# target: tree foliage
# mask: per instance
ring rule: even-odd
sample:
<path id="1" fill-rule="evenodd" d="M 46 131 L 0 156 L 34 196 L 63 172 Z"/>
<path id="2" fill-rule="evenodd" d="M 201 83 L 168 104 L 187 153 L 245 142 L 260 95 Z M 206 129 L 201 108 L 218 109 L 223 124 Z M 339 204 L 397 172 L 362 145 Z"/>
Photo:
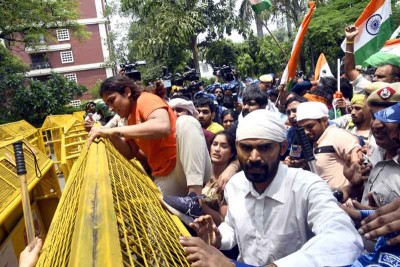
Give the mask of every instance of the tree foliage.
<path id="1" fill-rule="evenodd" d="M 27 81 L 21 74 L 9 76 L 8 79 L 3 80 L 2 88 L 8 93 L 9 99 L 9 106 L 6 108 L 7 112 L 1 119 L 5 121 L 13 121 L 21 119 L 25 119 L 36 125 L 44 120 L 47 115 L 54 114 L 60 114 L 64 113 L 67 104 L 77 96 L 81 96 L 87 89 L 85 87 L 67 79 L 60 74 L 52 73 L 47 81 L 43 82 L 38 80 L 31 79 Z"/>
<path id="2" fill-rule="evenodd" d="M 209 63 L 213 63 L 218 66 L 233 64 L 237 61 L 237 58 L 240 52 L 237 48 L 237 44 L 236 46 L 231 40 L 222 39 L 220 39 L 215 41 L 208 44 L 205 49 L 205 58 Z"/>
<path id="3" fill-rule="evenodd" d="M 234 12 L 235 0 L 218 1 L 218 2 L 210 0 L 204 1 L 191 0 L 187 1 L 179 0 L 172 1 L 128 0 L 121 1 L 123 11 L 131 14 L 137 19 L 134 23 L 139 24 L 141 29 L 145 30 L 146 36 L 142 41 L 140 49 L 151 50 L 160 57 L 164 58 L 168 56 L 169 47 L 178 47 L 182 49 L 190 48 L 193 56 L 194 65 L 198 70 L 199 53 L 197 45 L 197 38 L 200 33 L 207 33 L 206 42 L 222 36 L 225 33 L 230 34 L 236 24 L 236 18 Z"/>
<path id="4" fill-rule="evenodd" d="M 86 38 L 88 35 L 83 26 L 78 24 L 76 21 L 79 17 L 78 10 L 79 1 L 69 0 L 50 0 L 46 1 L 40 0 L 8 0 L 6 1 L 0 1 L 0 38 L 10 42 L 23 42 L 34 45 L 37 44 L 41 36 L 49 36 L 50 32 L 47 29 L 54 29 L 62 27 L 66 27 L 73 28 L 76 35 L 81 38 Z"/>

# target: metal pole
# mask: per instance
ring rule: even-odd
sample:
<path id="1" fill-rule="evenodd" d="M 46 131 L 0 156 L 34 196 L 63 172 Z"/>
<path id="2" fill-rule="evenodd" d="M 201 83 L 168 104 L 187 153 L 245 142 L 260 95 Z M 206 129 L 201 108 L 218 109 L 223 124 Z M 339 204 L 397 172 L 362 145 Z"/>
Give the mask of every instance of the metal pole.
<path id="1" fill-rule="evenodd" d="M 18 142 L 13 143 L 15 156 L 17 173 L 19 177 L 21 185 L 21 194 L 23 210 L 25 225 L 27 234 L 28 244 L 33 244 L 35 236 L 34 226 L 33 221 L 30 203 L 28 187 L 27 188 L 26 169 L 24 156 L 23 149 L 23 143 L 20 141 L 16 141 Z"/>
<path id="2" fill-rule="evenodd" d="M 286 53 L 277 40 L 267 26 L 263 20 L 260 21 L 262 21 L 262 25 L 264 26 L 275 42 L 282 52 L 286 58 L 288 57 Z"/>
<path id="3" fill-rule="evenodd" d="M 339 57 L 337 60 L 337 91 L 340 92 L 340 69 L 341 61 Z"/>

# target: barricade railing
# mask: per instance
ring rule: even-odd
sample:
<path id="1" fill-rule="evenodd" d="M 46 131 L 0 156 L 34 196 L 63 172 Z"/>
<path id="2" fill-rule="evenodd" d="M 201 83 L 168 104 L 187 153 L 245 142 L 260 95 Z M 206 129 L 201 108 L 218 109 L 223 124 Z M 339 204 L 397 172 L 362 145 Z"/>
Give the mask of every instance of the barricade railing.
<path id="1" fill-rule="evenodd" d="M 58 173 L 63 173 L 65 180 L 67 180 L 70 172 L 75 161 L 79 156 L 81 151 L 82 150 L 87 139 L 87 133 L 85 130 L 83 120 L 79 120 L 75 115 L 67 114 L 69 115 L 56 115 L 47 117 L 41 128 L 41 135 L 46 145 L 46 151 L 54 156 L 53 160 L 55 161 Z"/>
<path id="2" fill-rule="evenodd" d="M 24 139 L 29 142 L 30 145 L 43 152 L 45 152 L 45 149 L 43 141 L 41 137 L 39 129 L 35 128 L 35 127 L 24 120 L 19 121 L 0 125 L 0 142 L 16 138 Z"/>
<path id="3" fill-rule="evenodd" d="M 0 266 L 18 266 L 18 259 L 20 254 L 27 244 L 26 234 L 24 222 L 22 217 L 23 213 L 22 209 L 20 189 L 20 181 L 16 171 L 16 167 L 13 143 L 21 139 L 15 138 L 4 141 L 0 143 L 0 256 Z M 51 222 L 61 196 L 61 192 L 53 161 L 46 156 L 42 151 L 33 148 L 28 141 L 23 139 L 24 144 L 23 149 L 27 172 L 26 176 L 32 211 L 35 230 L 35 234 L 45 239 L 48 230 L 49 230 Z"/>
<path id="4" fill-rule="evenodd" d="M 189 235 L 186 229 L 178 219 L 164 210 L 160 204 L 161 194 L 154 184 L 141 168 L 123 157 L 108 140 L 100 139 L 98 143 L 93 143 L 88 150 L 85 145 L 73 167 L 43 247 L 37 266 L 113 266 L 191 266 L 186 259 L 184 250 L 178 241 L 180 235 Z"/>

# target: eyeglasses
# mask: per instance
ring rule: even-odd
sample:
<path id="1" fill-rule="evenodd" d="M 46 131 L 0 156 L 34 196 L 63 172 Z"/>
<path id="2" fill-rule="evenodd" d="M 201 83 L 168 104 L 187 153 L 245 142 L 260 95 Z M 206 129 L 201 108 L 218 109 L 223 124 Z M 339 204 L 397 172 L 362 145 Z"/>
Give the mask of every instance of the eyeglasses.
<path id="1" fill-rule="evenodd" d="M 291 115 L 292 112 L 295 113 L 297 112 L 297 108 L 290 108 L 292 109 L 288 109 L 287 108 L 286 113 L 288 116 Z"/>

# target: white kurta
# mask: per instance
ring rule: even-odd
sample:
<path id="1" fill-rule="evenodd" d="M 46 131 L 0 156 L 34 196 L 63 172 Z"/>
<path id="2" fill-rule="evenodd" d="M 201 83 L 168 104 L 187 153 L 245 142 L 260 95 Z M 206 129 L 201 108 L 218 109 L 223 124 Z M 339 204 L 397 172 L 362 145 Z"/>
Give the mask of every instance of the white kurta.
<path id="1" fill-rule="evenodd" d="M 352 264 L 357 257 L 361 254 L 363 247 L 361 238 L 354 227 L 350 218 L 339 207 L 325 181 L 313 173 L 300 169 L 290 168 L 280 163 L 277 174 L 272 182 L 260 196 L 245 176 L 243 171 L 232 177 L 226 187 L 224 192 L 228 205 L 228 212 L 224 222 L 219 226 L 222 236 L 222 244 L 221 249 L 229 249 L 238 244 L 240 252 L 238 260 L 247 264 L 257 265 L 263 265 L 274 262 L 278 266 L 343 266 Z"/>

